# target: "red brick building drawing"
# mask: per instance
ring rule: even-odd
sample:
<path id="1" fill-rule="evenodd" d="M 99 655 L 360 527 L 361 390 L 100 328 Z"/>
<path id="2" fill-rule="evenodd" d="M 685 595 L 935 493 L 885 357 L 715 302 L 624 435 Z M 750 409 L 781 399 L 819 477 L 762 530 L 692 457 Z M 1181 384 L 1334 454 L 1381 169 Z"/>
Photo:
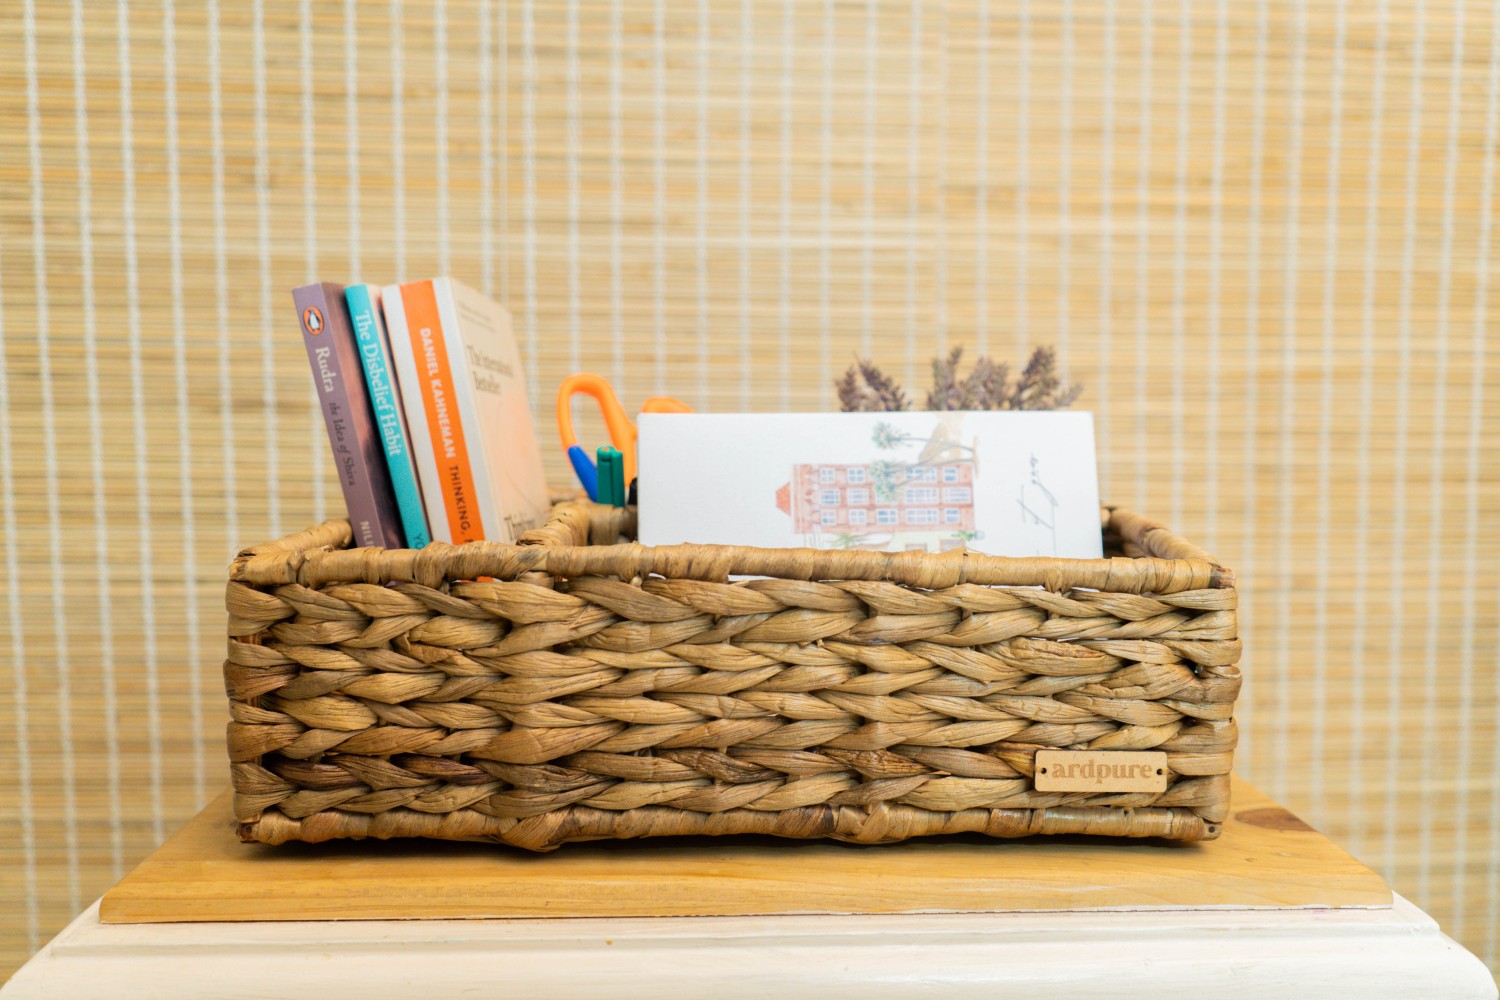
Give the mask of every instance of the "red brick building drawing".
<path id="1" fill-rule="evenodd" d="M 811 535 L 892 536 L 877 548 L 935 549 L 952 547 L 974 531 L 974 463 L 967 459 L 913 465 L 886 463 L 793 465 L 791 480 L 777 491 L 776 506 L 792 518 L 794 531 Z"/>

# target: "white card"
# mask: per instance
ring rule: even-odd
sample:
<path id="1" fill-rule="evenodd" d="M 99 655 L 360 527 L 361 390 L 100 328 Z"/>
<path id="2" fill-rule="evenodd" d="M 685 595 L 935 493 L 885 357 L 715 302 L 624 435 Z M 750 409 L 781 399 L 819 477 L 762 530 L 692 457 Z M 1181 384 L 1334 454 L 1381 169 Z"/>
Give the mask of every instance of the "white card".
<path id="1" fill-rule="evenodd" d="M 992 555 L 1097 558 L 1103 554 L 1092 414 L 1084 411 L 953 411 L 941 412 L 774 414 L 641 414 L 639 421 L 639 540 L 646 545 L 697 543 L 936 552 L 962 547 Z"/>

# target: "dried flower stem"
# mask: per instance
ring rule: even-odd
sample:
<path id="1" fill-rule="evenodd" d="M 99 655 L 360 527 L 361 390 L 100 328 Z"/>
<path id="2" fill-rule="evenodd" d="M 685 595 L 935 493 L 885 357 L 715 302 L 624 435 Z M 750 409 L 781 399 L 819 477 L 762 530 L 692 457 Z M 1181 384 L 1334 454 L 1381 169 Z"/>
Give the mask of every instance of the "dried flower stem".
<path id="1" fill-rule="evenodd" d="M 1007 364 L 980 355 L 967 377 L 959 378 L 963 349 L 955 346 L 946 357 L 935 357 L 932 362 L 933 385 L 926 395 L 925 404 L 928 410 L 1043 410 L 1067 408 L 1081 395 L 1082 384 L 1064 387 L 1056 371 L 1056 352 L 1048 347 L 1037 347 L 1020 375 L 1012 385 Z M 842 410 L 846 412 L 899 411 L 909 409 L 909 404 L 901 387 L 868 359 L 858 359 L 836 383 Z"/>

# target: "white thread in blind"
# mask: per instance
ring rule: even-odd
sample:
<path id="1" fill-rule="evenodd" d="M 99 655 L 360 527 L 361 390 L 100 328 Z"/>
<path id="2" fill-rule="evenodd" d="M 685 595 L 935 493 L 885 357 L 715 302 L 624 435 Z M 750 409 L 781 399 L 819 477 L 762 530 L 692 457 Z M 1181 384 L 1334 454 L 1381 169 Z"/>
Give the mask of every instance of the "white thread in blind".
<path id="1" fill-rule="evenodd" d="M 610 236 L 609 253 L 612 368 L 613 383 L 619 391 L 625 391 L 625 351 L 623 305 L 622 245 L 623 207 L 621 157 L 622 153 L 621 76 L 624 38 L 623 15 L 623 0 L 612 0 L 610 9 L 609 82 L 609 121 L 610 143 L 609 161 L 610 181 Z"/>
<path id="2" fill-rule="evenodd" d="M 1267 58 L 1269 23 L 1268 0 L 1259 0 L 1257 7 L 1251 138 L 1251 155 L 1246 288 L 1246 310 L 1243 346 L 1245 377 L 1243 411 L 1245 415 L 1242 462 L 1243 496 L 1242 514 L 1243 532 L 1240 569 L 1246 579 L 1254 579 L 1257 571 L 1257 514 L 1259 507 L 1256 453 L 1259 395 L 1258 388 L 1261 260 L 1261 223 Z M 1240 719 L 1241 739 L 1237 752 L 1237 765 L 1243 774 L 1252 777 L 1256 774 L 1255 741 L 1256 688 L 1251 682 L 1235 708 Z M 1242 633 L 1251 634 L 1254 611 L 1249 600 L 1239 610 Z M 1242 656 L 1241 667 L 1243 676 L 1255 677 L 1253 651 Z"/>
<path id="3" fill-rule="evenodd" d="M 494 278 L 494 169 L 493 106 L 491 5 L 487 2 L 481 2 L 478 9 L 477 37 L 477 59 L 478 121 L 480 168 L 479 211 L 480 226 L 479 241 L 481 285 L 485 295 L 494 298 L 496 294 Z"/>
<path id="4" fill-rule="evenodd" d="M 664 296 L 665 274 L 665 83 L 666 65 L 665 42 L 665 0 L 656 0 L 653 11 L 652 118 L 652 181 L 652 296 L 654 331 L 654 361 L 653 390 L 656 395 L 663 395 L 666 391 L 665 373 L 666 351 Z"/>
<path id="5" fill-rule="evenodd" d="M 1420 166 L 1422 99 L 1426 14 L 1424 0 L 1418 0 L 1415 11 L 1415 32 L 1411 42 L 1412 62 L 1407 131 L 1400 286 L 1398 313 L 1398 364 L 1395 415 L 1392 502 L 1392 538 L 1390 548 L 1390 602 L 1387 660 L 1388 684 L 1386 759 L 1387 774 L 1396 775 L 1402 749 L 1401 714 L 1402 703 L 1405 560 L 1411 344 L 1411 318 L 1416 239 L 1416 188 Z M 1399 782 L 1389 778 L 1386 785 L 1383 866 L 1387 874 L 1393 873 L 1397 860 L 1397 839 L 1400 819 Z M 1419 907 L 1426 904 L 1420 892 L 1417 899 Z"/>
<path id="6" fill-rule="evenodd" d="M 1134 504 L 1143 509 L 1147 502 L 1148 453 L 1147 446 L 1147 367 L 1150 292 L 1149 247 L 1150 222 L 1149 211 L 1150 170 L 1152 141 L 1152 62 L 1154 51 L 1154 25 L 1151 5 L 1144 5 L 1141 12 L 1141 66 L 1136 183 L 1136 258 L 1134 392 L 1135 418 L 1135 477 Z"/>
<path id="7" fill-rule="evenodd" d="M 36 838 L 36 816 L 31 757 L 30 693 L 27 675 L 28 663 L 21 587 L 7 586 L 6 593 L 16 774 L 16 820 L 19 827 L 27 953 L 35 952 L 40 944 L 40 916 Z M 12 405 L 9 389 L 9 360 L 3 346 L 9 342 L 4 313 L 4 296 L 0 294 L 0 500 L 3 504 L 5 578 L 13 581 L 21 579 L 19 547 L 20 543 L 15 497 L 14 454 L 11 435 Z M 0 288 L 5 284 L 0 272 Z"/>
<path id="8" fill-rule="evenodd" d="M 44 479 L 49 497 L 59 495 L 56 419 L 49 298 L 47 244 L 45 230 L 42 157 L 35 2 L 28 0 L 24 7 L 24 28 L 28 156 L 32 245 L 33 285 L 36 302 L 37 379 L 43 416 Z M 75 749 L 73 744 L 72 663 L 65 609 L 66 580 L 62 559 L 62 525 L 58 503 L 46 504 L 51 580 L 51 605 L 57 684 L 57 749 L 62 780 L 67 899 L 70 911 L 79 907 L 80 886 Z"/>
<path id="9" fill-rule="evenodd" d="M 299 74 L 302 208 L 304 215 L 302 230 L 305 267 L 304 280 L 310 283 L 320 280 L 318 275 L 316 162 L 314 137 L 315 133 L 315 115 L 311 73 Z M 314 63 L 310 0 L 298 0 L 298 39 L 299 55 L 303 66 L 311 67 Z M 314 434 L 315 469 L 320 471 L 324 449 Z M 314 413 L 319 429 L 323 425 L 319 406 Z"/>
<path id="10" fill-rule="evenodd" d="M 109 581 L 110 538 L 104 467 L 103 428 L 95 305 L 92 186 L 82 4 L 81 0 L 72 0 L 71 9 L 73 88 L 75 127 L 75 158 L 78 194 L 79 276 L 83 331 L 85 382 L 89 416 L 91 475 L 96 577 Z M 106 784 L 109 806 L 111 874 L 117 878 L 124 872 L 123 813 L 121 795 L 116 666 L 112 586 L 98 586 L 97 601 L 100 681 Z"/>
<path id="11" fill-rule="evenodd" d="M 1347 24 L 1345 0 L 1337 0 L 1334 50 L 1332 101 L 1330 116 L 1328 165 L 1324 183 L 1324 251 L 1321 306 L 1321 338 L 1318 419 L 1318 496 L 1314 561 L 1317 581 L 1330 580 L 1329 558 L 1332 502 L 1330 496 L 1332 458 L 1332 425 L 1334 401 L 1335 332 L 1335 293 L 1337 282 L 1339 199 L 1339 178 L 1342 156 L 1343 102 Z M 1326 727 L 1323 708 L 1327 694 L 1327 628 L 1313 627 L 1312 681 L 1314 703 L 1319 714 L 1310 736 L 1311 759 L 1324 760 Z M 1315 822 L 1323 822 L 1326 778 L 1322 768 L 1315 768 L 1309 776 L 1308 797 Z M 1314 596 L 1314 621 L 1326 622 L 1329 586 L 1316 586 Z"/>
<path id="12" fill-rule="evenodd" d="M 1028 275 L 1029 241 L 1028 220 L 1029 176 L 1031 90 L 1031 37 L 1030 0 L 1018 0 L 1019 42 L 1015 147 L 1016 167 L 1014 199 L 1016 251 L 1015 258 L 1015 330 L 1013 336 L 1017 357 L 1024 357 L 1031 339 L 1028 323 Z"/>
<path id="13" fill-rule="evenodd" d="M 921 242 L 921 156 L 924 145 L 922 138 L 922 100 L 923 84 L 921 2 L 917 0 L 910 7 L 909 51 L 907 96 L 908 101 L 907 166 L 907 235 L 905 251 L 904 362 L 903 380 L 908 386 L 913 383 L 916 349 L 917 311 L 918 307 L 917 264 L 918 249 Z M 941 215 L 942 207 L 940 201 L 935 214 Z"/>
<path id="14" fill-rule="evenodd" d="M 224 507 L 224 546 L 216 555 L 225 558 L 241 541 L 238 505 L 237 459 L 231 350 L 232 336 L 228 315 L 228 259 L 225 207 L 225 163 L 223 134 L 221 49 L 218 1 L 209 0 L 207 25 L 210 86 L 213 239 L 215 324 L 218 334 L 216 339 L 217 385 L 219 424 L 218 430 L 223 446 L 219 474 L 224 485 L 222 496 Z"/>
<path id="15" fill-rule="evenodd" d="M 509 123 L 510 39 L 508 14 L 511 4 L 500 4 L 498 23 L 499 38 L 497 47 L 499 64 L 496 76 L 499 82 L 498 119 L 496 134 L 502 155 L 498 156 L 499 166 L 499 244 L 501 248 L 500 271 L 500 300 L 508 304 L 510 300 L 510 205 L 509 182 L 510 173 L 509 140 Z M 618 4 L 622 0 L 616 0 L 612 7 L 612 33 L 616 32 Z M 618 48 L 613 48 L 612 59 L 618 58 Z M 612 87 L 617 87 L 618 81 L 616 77 L 612 82 Z"/>
<path id="16" fill-rule="evenodd" d="M 1289 473 L 1294 459 L 1293 438 L 1297 360 L 1296 347 L 1302 170 L 1301 166 L 1304 137 L 1307 7 L 1299 5 L 1297 12 L 1291 91 L 1293 105 L 1289 114 L 1291 133 L 1285 176 L 1283 234 L 1280 334 L 1281 344 L 1279 400 L 1278 487 L 1279 530 L 1277 534 L 1278 561 L 1276 603 L 1278 620 L 1289 625 L 1292 620 L 1291 594 L 1293 584 L 1292 541 L 1295 512 L 1292 480 Z M 1290 627 L 1277 628 L 1277 703 L 1274 763 L 1270 784 L 1275 797 L 1284 800 L 1287 790 L 1287 770 L 1291 747 L 1290 716 L 1292 708 L 1291 688 L 1293 673 L 1289 667 Z M 1322 664 L 1313 664 L 1313 670 L 1322 669 Z"/>
<path id="17" fill-rule="evenodd" d="M 434 135 L 436 186 L 437 256 L 439 273 L 446 275 L 451 273 L 448 125 L 447 14 L 445 0 L 435 0 L 433 7 L 433 49 L 435 98 Z M 534 352 L 528 352 L 527 357 L 534 357 Z"/>
<path id="18" fill-rule="evenodd" d="M 1205 404 L 1203 411 L 1203 513 L 1202 517 L 1203 545 L 1210 552 L 1218 553 L 1219 464 L 1218 445 L 1220 433 L 1222 302 L 1224 248 L 1223 233 L 1223 200 L 1225 165 L 1226 101 L 1228 66 L 1228 0 L 1218 0 L 1216 7 L 1213 101 L 1213 122 L 1209 232 L 1209 291 L 1204 336 L 1206 348 Z"/>
<path id="19" fill-rule="evenodd" d="M 1074 82 L 1075 14 L 1073 0 L 1062 0 L 1061 8 L 1062 30 L 1062 50 L 1058 100 L 1058 149 L 1057 188 L 1058 210 L 1057 234 L 1058 244 L 1056 347 L 1059 374 L 1066 385 L 1070 374 L 1071 317 L 1070 304 L 1072 257 L 1072 169 Z"/>
<path id="20" fill-rule="evenodd" d="M 1440 597 L 1445 573 L 1442 555 L 1444 527 L 1444 445 L 1447 428 L 1447 382 L 1450 354 L 1450 308 L 1452 284 L 1454 209 L 1463 55 L 1466 4 L 1459 2 L 1455 4 L 1447 109 L 1435 341 L 1435 366 L 1431 426 L 1428 529 L 1427 620 L 1424 641 L 1422 725 L 1424 729 L 1421 757 L 1424 774 L 1435 767 L 1439 730 L 1437 714 Z M 1434 813 L 1440 807 L 1434 801 L 1434 781 L 1420 782 L 1417 892 L 1420 898 L 1430 899 Z M 1466 743 L 1472 734 L 1460 730 L 1459 740 Z"/>
<path id="21" fill-rule="evenodd" d="M 977 0 L 976 105 L 974 127 L 976 188 L 975 207 L 974 309 L 976 353 L 983 355 L 988 353 L 988 278 L 989 260 L 988 205 L 990 178 L 989 161 L 990 111 L 990 21 L 989 0 Z M 1108 244 L 1107 233 L 1103 243 Z M 1101 456 L 1106 449 L 1100 449 Z"/>
<path id="22" fill-rule="evenodd" d="M 1103 21 L 1104 44 L 1100 166 L 1099 279 L 1097 366 L 1091 404 L 1096 415 L 1096 434 L 1101 435 L 1096 447 L 1099 464 L 1100 489 L 1103 495 L 1112 495 L 1111 460 L 1112 453 L 1110 427 L 1111 414 L 1110 399 L 1113 374 L 1112 357 L 1113 303 L 1113 216 L 1115 153 L 1115 123 L 1116 21 L 1115 0 L 1106 0 Z"/>
<path id="23" fill-rule="evenodd" d="M 819 288 L 819 327 L 820 401 L 828 401 L 832 392 L 830 277 L 831 208 L 832 92 L 835 29 L 833 0 L 825 0 L 823 11 L 823 69 L 820 93 L 819 228 L 818 284 Z"/>
<path id="24" fill-rule="evenodd" d="M 738 263 L 739 377 L 738 383 L 739 411 L 750 410 L 751 387 L 750 298 L 751 279 L 749 207 L 752 165 L 752 136 L 751 113 L 752 106 L 751 69 L 754 50 L 754 31 L 753 4 L 746 0 L 742 0 L 740 33 L 739 112 L 739 141 L 740 147 L 737 206 L 739 245 Z"/>
<path id="25" fill-rule="evenodd" d="M 1490 839 L 1488 874 L 1486 882 L 1487 914 L 1486 926 L 1489 930 L 1485 959 L 1492 969 L 1496 961 L 1497 948 L 1500 944 L 1496 934 L 1497 924 L 1500 924 L 1500 836 L 1496 836 L 1494 831 L 1500 830 L 1500 783 L 1492 783 L 1490 793 L 1489 825 Z M 1492 671 L 1495 679 L 1493 696 L 1500 703 L 1500 643 L 1495 643 L 1495 653 L 1492 663 Z M 1491 756 L 1491 774 L 1500 773 L 1500 733 L 1496 733 Z M 1500 590 L 1496 590 L 1495 617 L 1500 620 Z"/>
<path id="26" fill-rule="evenodd" d="M 948 196 L 948 152 L 950 141 L 948 129 L 949 89 L 949 47 L 946 43 L 948 28 L 946 8 L 939 8 L 938 26 L 942 43 L 936 46 L 937 71 L 935 77 L 936 136 L 933 145 L 936 162 L 934 170 L 933 224 L 934 230 L 932 241 L 933 271 L 931 286 L 933 290 L 932 317 L 932 352 L 942 356 L 948 350 L 948 245 L 947 220 L 949 212 Z M 914 0 L 913 7 L 920 7 L 920 0 Z M 909 349 L 909 354 L 915 350 L 914 343 Z M 908 377 L 915 381 L 914 373 Z"/>
<path id="27" fill-rule="evenodd" d="M 165 838 L 162 761 L 163 757 L 153 537 L 150 506 L 150 477 L 147 458 L 149 442 L 146 430 L 145 376 L 141 351 L 141 319 L 138 254 L 135 207 L 137 194 L 134 158 L 133 85 L 127 0 L 118 0 L 116 7 L 117 53 L 119 80 L 122 192 L 122 240 L 125 262 L 126 313 L 130 347 L 129 356 L 132 419 L 134 423 L 134 468 L 141 603 L 143 672 L 147 709 L 147 734 L 152 833 L 156 843 Z"/>
<path id="28" fill-rule="evenodd" d="M 405 148 L 405 116 L 404 61 L 405 55 L 404 12 L 401 0 L 392 0 L 389 10 L 389 57 L 391 139 L 389 145 L 392 165 L 391 204 L 394 234 L 393 251 L 395 270 L 394 282 L 405 282 L 410 280 L 406 273 Z"/>
<path id="29" fill-rule="evenodd" d="M 580 210 L 579 187 L 579 82 L 578 39 L 579 21 L 577 0 L 568 0 L 566 8 L 565 68 L 566 114 L 565 158 L 568 260 L 567 268 L 568 369 L 570 373 L 580 368 L 581 342 L 579 248 L 579 214 Z"/>
<path id="30" fill-rule="evenodd" d="M 861 185 L 862 199 L 862 221 L 860 261 L 860 357 L 870 358 L 873 353 L 873 332 L 872 299 L 873 281 L 872 248 L 874 237 L 874 163 L 876 139 L 876 72 L 879 37 L 878 7 L 875 0 L 869 0 L 865 12 L 865 36 L 863 94 L 863 151 Z"/>
<path id="31" fill-rule="evenodd" d="M 267 72 L 263 0 L 254 0 L 252 45 L 254 74 L 254 164 L 260 342 L 261 350 L 261 387 L 265 440 L 265 490 L 268 537 L 275 538 L 281 535 L 280 501 L 279 404 L 275 375 L 275 352 L 271 303 L 274 292 L 271 276 L 272 261 L 269 214 L 270 175 L 267 130 L 266 84 Z"/>
<path id="32" fill-rule="evenodd" d="M 165 82 L 164 94 L 167 142 L 169 221 L 169 268 L 171 285 L 173 362 L 178 464 L 178 507 L 180 515 L 183 585 L 182 592 L 189 730 L 192 736 L 193 805 L 203 805 L 206 766 L 197 571 L 198 537 L 192 474 L 194 457 L 189 406 L 188 353 L 184 291 L 179 128 L 177 99 L 176 18 L 172 0 L 164 0 L 162 18 Z M 314 478 L 321 484 L 321 469 Z M 316 516 L 322 519 L 321 506 Z"/>
<path id="33" fill-rule="evenodd" d="M 1371 454 L 1371 408 L 1373 404 L 1376 274 L 1379 190 L 1382 166 L 1382 137 L 1384 121 L 1387 36 L 1387 0 L 1380 0 L 1376 17 L 1377 31 L 1364 202 L 1365 206 L 1362 288 L 1360 315 L 1360 414 L 1355 450 L 1354 576 L 1355 580 L 1350 659 L 1350 772 L 1347 790 L 1347 808 L 1351 819 L 1349 836 L 1351 851 L 1363 850 L 1365 819 L 1363 768 L 1364 760 L 1364 723 L 1366 656 L 1368 647 L 1369 553 Z"/>
<path id="34" fill-rule="evenodd" d="M 523 75 L 522 96 L 523 264 L 523 292 L 525 324 L 523 358 L 537 358 L 537 283 L 536 279 L 537 259 L 536 128 L 535 117 L 536 77 L 534 9 L 532 0 L 524 0 L 522 7 L 522 40 Z M 527 367 L 528 400 L 537 400 L 536 364 Z"/>
<path id="35" fill-rule="evenodd" d="M 698 37 L 698 70 L 696 78 L 695 211 L 695 287 L 697 362 L 696 406 L 700 410 L 711 410 L 710 357 L 707 228 L 708 200 L 708 101 L 710 16 L 707 0 L 699 0 L 697 7 Z"/>
<path id="36" fill-rule="evenodd" d="M 1480 201 L 1477 216 L 1478 229 L 1471 341 L 1470 397 L 1465 452 L 1465 538 L 1471 540 L 1464 548 L 1460 653 L 1459 667 L 1459 713 L 1458 774 L 1468 774 L 1473 756 L 1472 714 L 1476 649 L 1475 626 L 1478 559 L 1479 513 L 1482 427 L 1485 379 L 1488 290 L 1497 127 L 1500 123 L 1500 0 L 1496 0 L 1491 10 Z M 1453 916 L 1449 931 L 1456 939 L 1463 940 L 1467 917 L 1469 793 L 1468 782 L 1460 782 L 1455 791 L 1454 815 Z M 1497 859 L 1493 854 L 1489 868 L 1488 922 L 1489 942 L 1485 963 L 1493 965 L 1496 922 Z M 1500 774 L 1500 730 L 1492 738 L 1492 774 Z M 1499 825 L 1491 821 L 1491 851 L 1500 844 Z M 1500 796 L 1491 791 L 1495 805 L 1500 805 Z"/>
<path id="37" fill-rule="evenodd" d="M 1184 312 L 1186 293 L 1187 195 L 1189 116 L 1192 26 L 1190 0 L 1179 0 L 1174 172 L 1175 182 L 1173 237 L 1172 301 L 1170 313 L 1171 342 L 1170 385 L 1170 443 L 1171 469 L 1167 524 L 1181 525 L 1185 437 L 1183 395 L 1184 369 L 1183 361 L 1187 348 Z"/>
<path id="38" fill-rule="evenodd" d="M 310 283 L 321 280 L 318 273 L 316 167 L 314 142 L 315 116 L 312 88 L 314 75 L 309 72 L 300 75 L 300 123 L 303 212 L 302 227 L 304 242 L 305 273 L 304 281 Z M 326 517 L 325 486 L 328 450 L 324 419 L 314 386 L 308 383 L 304 392 L 309 404 L 307 414 L 307 440 L 311 449 L 310 478 L 314 522 L 321 523 Z M 310 1 L 302 0 L 299 4 L 298 36 L 300 57 L 304 66 L 314 65 Z"/>
<path id="39" fill-rule="evenodd" d="M 347 201 L 347 218 L 346 222 L 348 263 L 351 280 L 361 282 L 368 280 L 362 273 L 361 218 L 361 195 L 359 99 L 360 93 L 358 66 L 358 0 L 345 0 L 343 23 L 343 43 L 345 98 L 345 193 Z M 481 73 L 488 69 L 481 64 Z M 482 6 L 482 10 L 487 10 L 487 4 Z"/>
<path id="40" fill-rule="evenodd" d="M 792 293 L 790 283 L 790 207 L 792 131 L 792 87 L 795 46 L 795 0 L 785 0 L 782 12 L 782 22 L 779 119 L 780 127 L 778 210 L 779 271 L 778 276 L 778 354 L 779 370 L 783 376 L 780 380 L 780 409 L 784 412 L 791 410 L 791 331 L 790 314 Z"/>

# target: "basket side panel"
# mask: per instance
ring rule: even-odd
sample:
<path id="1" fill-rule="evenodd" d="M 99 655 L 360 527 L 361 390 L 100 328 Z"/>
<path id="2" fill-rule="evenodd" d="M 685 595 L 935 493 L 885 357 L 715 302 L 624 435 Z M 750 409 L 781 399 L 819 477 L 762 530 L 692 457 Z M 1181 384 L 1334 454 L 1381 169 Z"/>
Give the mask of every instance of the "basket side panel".
<path id="1" fill-rule="evenodd" d="M 1232 587 L 1154 594 L 974 585 L 920 588 L 884 581 L 747 580 L 734 583 L 658 576 L 372 581 L 358 551 L 335 564 L 285 546 L 256 554 L 258 577 L 230 582 L 229 744 L 242 837 L 267 842 L 405 836 L 494 840 L 540 850 L 579 839 L 746 832 L 878 842 L 966 830 L 999 837 L 1059 832 L 1199 839 L 1215 836 L 1227 813 L 1240 653 Z M 1164 792 L 1041 792 L 1035 788 L 1035 755 L 1042 748 L 1165 753 L 1168 785 Z M 563 548 L 583 535 L 610 542 L 629 525 L 588 517 L 528 544 Z M 347 568 L 343 579 L 327 579 L 330 566 Z"/>

